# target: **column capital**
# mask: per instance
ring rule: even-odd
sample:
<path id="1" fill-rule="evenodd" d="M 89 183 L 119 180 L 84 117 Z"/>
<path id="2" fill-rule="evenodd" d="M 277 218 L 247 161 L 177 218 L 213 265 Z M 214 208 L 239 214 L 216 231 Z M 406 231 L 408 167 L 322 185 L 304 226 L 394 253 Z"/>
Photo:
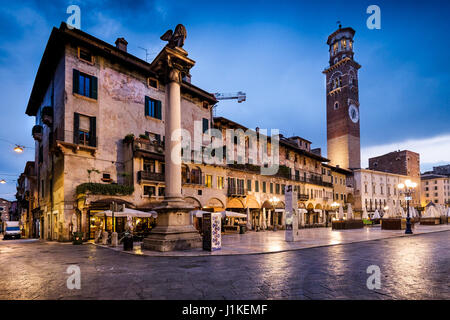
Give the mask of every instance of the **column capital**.
<path id="1" fill-rule="evenodd" d="M 161 76 L 161 78 L 168 82 L 174 82 L 181 83 L 182 79 L 181 73 L 189 74 L 190 69 L 195 65 L 195 61 L 187 57 L 188 53 L 183 49 L 178 47 L 172 48 L 165 46 L 151 64 L 151 68 L 157 73 Z"/>

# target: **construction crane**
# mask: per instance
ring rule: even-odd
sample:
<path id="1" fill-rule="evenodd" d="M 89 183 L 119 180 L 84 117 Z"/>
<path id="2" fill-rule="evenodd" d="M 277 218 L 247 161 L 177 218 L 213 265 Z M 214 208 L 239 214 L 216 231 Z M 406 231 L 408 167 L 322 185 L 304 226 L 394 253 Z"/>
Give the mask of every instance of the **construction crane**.
<path id="1" fill-rule="evenodd" d="M 235 99 L 239 100 L 236 102 L 240 103 L 244 101 L 246 101 L 246 93 L 239 91 L 240 92 L 232 93 L 214 93 L 215 98 L 218 100 L 230 100 Z"/>
<path id="2" fill-rule="evenodd" d="M 246 101 L 246 93 L 239 91 L 240 92 L 232 93 L 215 93 L 213 94 L 216 99 L 216 100 L 220 101 L 221 100 L 231 100 L 235 99 L 239 100 L 236 102 L 240 103 L 244 101 Z M 215 117 L 216 115 L 216 111 L 217 105 L 218 104 L 214 105 L 211 111 L 212 111 L 212 116 Z"/>

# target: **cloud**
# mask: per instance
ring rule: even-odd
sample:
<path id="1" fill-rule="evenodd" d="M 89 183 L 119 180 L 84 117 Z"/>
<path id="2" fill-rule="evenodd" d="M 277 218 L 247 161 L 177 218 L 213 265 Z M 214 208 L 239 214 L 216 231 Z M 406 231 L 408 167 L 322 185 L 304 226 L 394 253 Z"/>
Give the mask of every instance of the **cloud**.
<path id="1" fill-rule="evenodd" d="M 385 154 L 397 150 L 409 150 L 420 154 L 420 158 L 422 170 L 424 170 L 424 164 L 430 165 L 438 165 L 444 163 L 450 163 L 450 134 L 444 134 L 442 135 L 420 139 L 413 139 L 392 143 L 367 147 L 362 149 L 362 167 L 368 167 L 368 160 L 369 158 Z"/>

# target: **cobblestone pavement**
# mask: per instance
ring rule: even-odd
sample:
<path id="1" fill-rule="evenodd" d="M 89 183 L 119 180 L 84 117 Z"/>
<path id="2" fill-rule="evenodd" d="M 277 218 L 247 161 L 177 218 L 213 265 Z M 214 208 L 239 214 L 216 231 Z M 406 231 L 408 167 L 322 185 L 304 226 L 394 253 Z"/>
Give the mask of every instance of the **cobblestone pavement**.
<path id="1" fill-rule="evenodd" d="M 0 299 L 450 299 L 450 232 L 446 231 L 407 237 L 395 238 L 269 254 L 229 256 L 197 257 L 154 257 L 130 255 L 88 244 L 77 246 L 52 242 L 30 241 L 0 241 Z M 68 290 L 66 283 L 69 276 L 66 271 L 70 265 L 79 265 L 81 272 L 81 289 Z M 381 289 L 368 290 L 366 282 L 369 276 L 366 271 L 370 265 L 378 265 L 381 271 Z"/>

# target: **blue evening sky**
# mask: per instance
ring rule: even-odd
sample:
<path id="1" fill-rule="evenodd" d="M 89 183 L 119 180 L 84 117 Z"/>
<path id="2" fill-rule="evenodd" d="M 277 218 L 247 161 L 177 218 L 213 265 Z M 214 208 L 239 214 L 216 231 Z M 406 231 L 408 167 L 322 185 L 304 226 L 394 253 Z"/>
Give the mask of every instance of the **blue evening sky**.
<path id="1" fill-rule="evenodd" d="M 35 120 L 25 115 L 25 109 L 41 57 L 52 28 L 67 20 L 66 7 L 72 3 L 81 7 L 81 29 L 101 39 L 113 44 L 117 37 L 126 37 L 129 52 L 143 59 L 146 53 L 138 47 L 148 48 L 151 60 L 164 45 L 159 36 L 180 22 L 185 25 L 188 33 L 185 48 L 197 63 L 192 70 L 192 83 L 210 92 L 233 92 L 241 90 L 247 93 L 247 101 L 241 104 L 232 101 L 220 102 L 216 115 L 227 117 L 248 127 L 277 128 L 286 136 L 299 135 L 310 140 L 326 154 L 325 78 L 322 72 L 328 62 L 327 36 L 337 28 L 336 20 L 355 29 L 355 60 L 362 65 L 359 75 L 361 114 L 361 138 L 363 166 L 367 164 L 367 157 L 405 148 L 421 153 L 422 169 L 426 170 L 437 164 L 450 163 L 449 52 L 450 47 L 448 42 L 450 1 L 337 1 L 243 1 L 86 1 L 0 1 L 0 80 L 1 86 L 0 167 L 0 179 L 6 179 L 8 184 L 0 184 L 0 197 L 14 199 L 15 180 L 24 167 L 26 160 L 34 160 L 34 150 L 27 148 L 23 154 L 13 153 L 11 144 L 3 140 L 31 147 L 35 145 L 30 133 Z M 381 30 L 370 30 L 366 27 L 367 7 L 374 4 L 381 8 Z"/>

